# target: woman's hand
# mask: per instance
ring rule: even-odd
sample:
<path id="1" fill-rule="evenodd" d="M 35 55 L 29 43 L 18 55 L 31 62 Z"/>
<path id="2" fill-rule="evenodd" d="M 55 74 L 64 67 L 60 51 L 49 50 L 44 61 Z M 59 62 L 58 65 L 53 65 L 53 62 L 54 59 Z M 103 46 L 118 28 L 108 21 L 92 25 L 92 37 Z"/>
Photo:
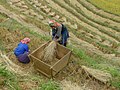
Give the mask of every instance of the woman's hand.
<path id="1" fill-rule="evenodd" d="M 52 39 L 56 42 L 59 40 L 56 38 Z"/>

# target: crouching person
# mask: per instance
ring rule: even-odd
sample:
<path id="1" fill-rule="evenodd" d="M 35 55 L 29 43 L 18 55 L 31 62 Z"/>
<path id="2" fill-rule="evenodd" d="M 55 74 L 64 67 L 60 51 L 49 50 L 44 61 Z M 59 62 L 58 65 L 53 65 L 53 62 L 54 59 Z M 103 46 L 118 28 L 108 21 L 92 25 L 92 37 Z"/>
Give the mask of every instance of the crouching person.
<path id="1" fill-rule="evenodd" d="M 29 49 L 28 44 L 30 41 L 30 39 L 28 38 L 23 38 L 25 39 L 21 40 L 17 47 L 15 48 L 14 53 L 17 58 L 20 62 L 25 63 L 25 64 L 30 62 L 30 60 L 28 56 L 29 54 Z"/>

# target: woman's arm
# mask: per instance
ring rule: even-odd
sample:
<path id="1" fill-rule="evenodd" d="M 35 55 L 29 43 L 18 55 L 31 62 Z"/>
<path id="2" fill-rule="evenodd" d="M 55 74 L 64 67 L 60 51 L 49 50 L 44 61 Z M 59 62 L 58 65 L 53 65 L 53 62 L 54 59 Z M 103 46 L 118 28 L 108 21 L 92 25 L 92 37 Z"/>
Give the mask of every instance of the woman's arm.
<path id="1" fill-rule="evenodd" d="M 58 27 L 58 31 L 57 29 L 56 37 L 57 39 L 61 37 L 62 25 L 61 25 L 59 26 Z"/>
<path id="2" fill-rule="evenodd" d="M 25 51 L 29 52 L 29 48 L 27 44 L 24 46 Z"/>

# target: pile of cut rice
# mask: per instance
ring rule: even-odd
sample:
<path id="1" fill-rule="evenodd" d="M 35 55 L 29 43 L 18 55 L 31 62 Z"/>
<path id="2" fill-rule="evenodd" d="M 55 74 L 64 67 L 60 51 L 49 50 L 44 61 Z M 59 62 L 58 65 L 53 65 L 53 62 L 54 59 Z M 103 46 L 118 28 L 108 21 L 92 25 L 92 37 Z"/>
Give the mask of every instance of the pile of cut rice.
<path id="1" fill-rule="evenodd" d="M 44 55 L 42 60 L 47 63 L 51 64 L 53 61 L 54 59 L 55 61 L 56 53 L 56 43 L 57 42 L 54 41 L 50 42 L 48 46 L 44 49 Z"/>

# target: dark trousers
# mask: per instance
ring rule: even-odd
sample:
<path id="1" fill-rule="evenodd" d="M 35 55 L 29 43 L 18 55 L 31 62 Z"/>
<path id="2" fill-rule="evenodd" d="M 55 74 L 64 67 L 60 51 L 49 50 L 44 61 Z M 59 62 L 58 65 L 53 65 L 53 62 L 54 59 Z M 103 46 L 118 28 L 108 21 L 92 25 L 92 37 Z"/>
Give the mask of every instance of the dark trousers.
<path id="1" fill-rule="evenodd" d="M 26 64 L 30 62 L 30 60 L 28 56 L 28 54 L 30 53 L 26 52 L 25 53 L 18 56 L 17 57 L 19 61 Z"/>

